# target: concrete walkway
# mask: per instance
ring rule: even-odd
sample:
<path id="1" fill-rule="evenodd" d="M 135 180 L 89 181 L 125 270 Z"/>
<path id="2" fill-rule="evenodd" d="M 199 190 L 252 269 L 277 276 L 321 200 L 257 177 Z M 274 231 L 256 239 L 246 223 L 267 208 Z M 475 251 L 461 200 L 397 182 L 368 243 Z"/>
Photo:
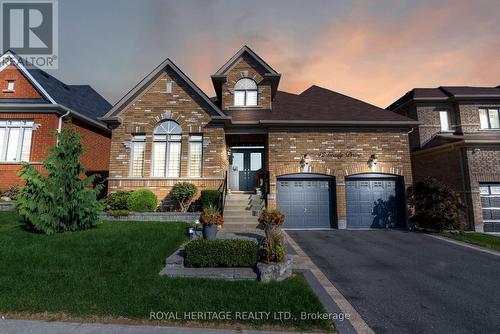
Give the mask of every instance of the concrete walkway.
<path id="1" fill-rule="evenodd" d="M 220 329 L 202 328 L 147 326 L 140 326 L 109 324 L 81 323 L 52 322 L 24 320 L 0 320 L 0 333 L 3 334 L 228 334 L 245 333 L 249 334 L 266 333 L 293 333 L 291 332 L 274 332 L 264 331 L 242 330 L 226 330 Z"/>

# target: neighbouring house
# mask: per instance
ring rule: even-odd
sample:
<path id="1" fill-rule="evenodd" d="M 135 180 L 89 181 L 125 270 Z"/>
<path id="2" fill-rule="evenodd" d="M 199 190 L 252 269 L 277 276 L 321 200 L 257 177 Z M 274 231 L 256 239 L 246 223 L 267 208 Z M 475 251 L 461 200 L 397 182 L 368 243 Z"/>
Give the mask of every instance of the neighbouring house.
<path id="1" fill-rule="evenodd" d="M 0 58 L 0 189 L 5 190 L 11 186 L 19 185 L 23 182 L 18 175 L 23 162 L 28 162 L 41 168 L 41 163 L 49 153 L 47 148 L 56 144 L 55 133 L 70 123 L 83 137 L 83 145 L 87 152 L 82 157 L 82 163 L 91 174 L 99 174 L 101 179 L 107 177 L 109 166 L 109 159 L 111 140 L 111 132 L 103 122 L 97 119 L 110 109 L 111 105 L 100 95 L 88 85 L 67 85 L 45 72 L 32 66 L 26 66 L 12 51 L 7 51 Z"/>
<path id="2" fill-rule="evenodd" d="M 415 182 L 433 177 L 447 184 L 460 193 L 467 208 L 467 216 L 471 230 L 500 233 L 500 87 L 478 87 L 451 86 L 434 88 L 414 88 L 388 107 L 387 109 L 422 122 L 410 135 L 411 155 Z"/>
<path id="3" fill-rule="evenodd" d="M 201 189 L 218 189 L 226 178 L 232 192 L 254 191 L 257 185 L 257 176 L 269 175 L 267 198 L 270 206 L 276 206 L 286 214 L 286 228 L 364 228 L 390 226 L 406 226 L 405 190 L 412 182 L 408 132 L 417 125 L 416 121 L 325 88 L 312 86 L 298 95 L 277 90 L 282 76 L 248 47 L 244 46 L 211 76 L 217 97 L 210 98 L 182 71 L 168 58 L 141 81 L 102 118 L 113 129 L 110 166 L 109 191 L 149 188 L 162 199 L 166 199 L 173 184 L 182 181 L 194 183 Z"/>

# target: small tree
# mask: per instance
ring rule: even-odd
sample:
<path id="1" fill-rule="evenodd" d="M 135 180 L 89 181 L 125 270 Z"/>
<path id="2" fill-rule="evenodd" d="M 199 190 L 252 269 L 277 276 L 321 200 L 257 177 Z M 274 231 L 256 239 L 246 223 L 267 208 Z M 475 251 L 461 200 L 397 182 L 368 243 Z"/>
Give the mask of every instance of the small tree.
<path id="1" fill-rule="evenodd" d="M 418 182 L 408 189 L 408 204 L 410 208 L 410 221 L 420 228 L 430 229 L 438 231 L 449 229 L 455 229 L 462 230 L 466 227 L 464 206 L 459 196 L 450 188 L 434 179 L 429 179 L 422 182 Z"/>
<path id="2" fill-rule="evenodd" d="M 99 213 L 102 209 L 102 205 L 96 198 L 103 186 L 92 187 L 95 176 L 85 177 L 85 169 L 80 165 L 79 157 L 85 152 L 80 143 L 81 137 L 73 128 L 67 127 L 57 134 L 58 145 L 48 149 L 52 153 L 43 161 L 44 171 L 40 172 L 30 165 L 25 163 L 20 173 L 21 178 L 26 182 L 17 199 L 17 208 L 27 227 L 48 234 L 52 234 L 60 232 L 81 230 L 93 227 L 100 222 Z"/>
<path id="3" fill-rule="evenodd" d="M 170 193 L 171 197 L 178 202 L 181 212 L 187 212 L 188 209 L 193 199 L 197 192 L 197 188 L 194 184 L 187 182 L 181 182 L 175 184 L 172 189 Z"/>

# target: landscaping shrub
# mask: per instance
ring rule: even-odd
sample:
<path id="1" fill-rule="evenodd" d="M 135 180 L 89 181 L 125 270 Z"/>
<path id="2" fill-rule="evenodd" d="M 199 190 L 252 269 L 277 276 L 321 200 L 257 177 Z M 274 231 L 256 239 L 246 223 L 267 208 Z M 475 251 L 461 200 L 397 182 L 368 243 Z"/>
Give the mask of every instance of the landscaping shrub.
<path id="1" fill-rule="evenodd" d="M 129 215 L 129 211 L 125 210 L 110 210 L 106 212 L 109 216 L 116 217 L 128 216 Z"/>
<path id="2" fill-rule="evenodd" d="M 114 193 L 108 194 L 104 200 L 104 202 L 106 206 L 105 210 L 107 211 L 118 210 L 128 210 L 128 202 L 127 204 L 128 199 L 132 193 L 132 191 L 118 191 Z"/>
<path id="3" fill-rule="evenodd" d="M 171 190 L 170 195 L 173 199 L 177 201 L 181 212 L 187 212 L 188 209 L 193 199 L 197 192 L 197 188 L 194 184 L 187 182 L 181 182 L 175 184 Z"/>
<path id="4" fill-rule="evenodd" d="M 202 190 L 200 196 L 200 203 L 202 207 L 203 208 L 211 206 L 214 206 L 219 207 L 219 199 L 221 192 L 217 190 Z"/>
<path id="5" fill-rule="evenodd" d="M 148 189 L 139 189 L 139 190 L 132 192 L 129 196 L 127 200 L 127 206 L 130 211 L 139 212 L 153 212 L 156 210 L 158 203 L 156 195 L 152 191 Z"/>
<path id="6" fill-rule="evenodd" d="M 66 127 L 57 135 L 58 145 L 48 149 L 52 152 L 43 162 L 44 169 L 43 174 L 26 162 L 19 174 L 26 183 L 17 196 L 16 206 L 25 223 L 27 228 L 49 234 L 67 231 L 75 231 L 90 228 L 101 222 L 99 214 L 103 206 L 97 199 L 97 195 L 100 193 L 102 186 L 92 187 L 95 176 L 85 177 L 85 170 L 80 163 L 80 157 L 84 152 L 81 142 L 81 136 L 71 127 Z"/>
<path id="7" fill-rule="evenodd" d="M 8 197 L 12 200 L 16 200 L 16 199 L 19 195 L 21 189 L 20 187 L 16 185 L 17 186 L 11 186 L 2 194 L 1 191 L 0 192 L 1 195 L 7 197 Z"/>
<path id="8" fill-rule="evenodd" d="M 256 265 L 258 258 L 259 245 L 255 242 L 250 240 L 195 240 L 188 243 L 185 248 L 186 253 L 185 262 L 185 266 L 190 267 L 252 267 Z"/>
<path id="9" fill-rule="evenodd" d="M 200 221 L 203 226 L 208 226 L 216 224 L 217 225 L 222 225 L 224 220 L 223 221 L 223 217 L 220 212 L 218 207 L 213 205 L 209 205 L 209 206 L 204 207 L 200 216 Z"/>
<path id="10" fill-rule="evenodd" d="M 259 224 L 257 227 L 265 231 L 265 237 L 260 247 L 259 256 L 260 261 L 268 263 L 275 262 L 284 262 L 286 255 L 284 245 L 284 237 L 281 228 L 285 222 L 285 215 L 278 210 L 271 210 L 265 209 L 258 218 Z"/>
<path id="11" fill-rule="evenodd" d="M 410 210 L 410 221 L 420 228 L 434 230 L 438 231 L 454 229 L 463 230 L 466 225 L 465 208 L 459 196 L 450 188 L 434 179 L 429 179 L 423 182 L 419 182 L 408 188 L 408 203 Z"/>

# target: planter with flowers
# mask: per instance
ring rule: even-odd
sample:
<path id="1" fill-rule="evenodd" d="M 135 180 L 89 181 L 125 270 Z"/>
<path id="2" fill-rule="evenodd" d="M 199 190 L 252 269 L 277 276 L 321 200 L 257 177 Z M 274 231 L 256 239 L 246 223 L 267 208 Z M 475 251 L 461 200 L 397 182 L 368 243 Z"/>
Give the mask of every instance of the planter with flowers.
<path id="1" fill-rule="evenodd" d="M 204 207 L 200 216 L 200 222 L 203 227 L 203 235 L 204 239 L 211 240 L 215 240 L 218 229 L 223 223 L 223 217 L 220 212 L 218 207 L 214 205 L 209 205 Z"/>
<path id="2" fill-rule="evenodd" d="M 259 262 L 257 266 L 259 270 L 259 274 L 260 280 L 264 282 L 274 281 L 281 281 L 291 276 L 292 274 L 292 258 L 286 255 L 284 243 L 284 237 L 282 229 L 281 229 L 285 222 L 285 216 L 278 210 L 269 210 L 265 209 L 258 218 L 259 223 L 258 228 L 264 230 L 265 237 L 260 246 L 259 253 Z"/>

